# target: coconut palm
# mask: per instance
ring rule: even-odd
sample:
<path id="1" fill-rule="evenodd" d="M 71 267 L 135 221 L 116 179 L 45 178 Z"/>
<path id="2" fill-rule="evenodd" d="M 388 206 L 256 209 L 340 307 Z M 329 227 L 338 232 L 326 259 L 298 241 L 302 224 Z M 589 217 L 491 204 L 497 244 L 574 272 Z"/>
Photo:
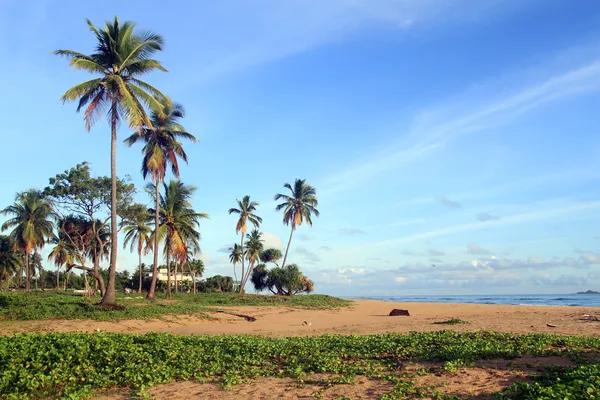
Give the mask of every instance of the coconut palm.
<path id="1" fill-rule="evenodd" d="M 132 207 L 130 218 L 123 224 L 123 229 L 125 233 L 124 248 L 130 245 L 130 251 L 133 252 L 137 250 L 139 261 L 138 267 L 139 269 L 139 278 L 138 293 L 141 293 L 143 282 L 142 259 L 142 253 L 147 254 L 152 245 L 151 239 L 152 229 L 148 226 L 148 222 L 152 219 L 152 215 L 145 206 L 139 204 Z"/>
<path id="2" fill-rule="evenodd" d="M 245 254 L 245 258 L 249 261 L 249 265 L 245 275 L 242 276 L 242 280 L 240 284 L 240 291 L 243 293 L 244 287 L 252 273 L 254 267 L 256 262 L 260 260 L 260 256 L 264 248 L 263 243 L 262 235 L 258 229 L 254 229 L 246 235 L 247 243 Z"/>
<path id="3" fill-rule="evenodd" d="M 248 221 L 258 228 L 263 219 L 256 215 L 255 212 L 260 203 L 250 200 L 250 196 L 246 195 L 242 200 L 236 200 L 238 204 L 238 208 L 233 208 L 229 209 L 229 214 L 235 214 L 239 215 L 238 221 L 236 225 L 236 234 L 241 232 L 241 238 L 240 249 L 243 255 L 244 251 L 244 237 L 246 234 Z M 241 272 L 242 280 L 245 275 L 244 258 L 243 256 L 241 259 Z M 243 293 L 243 289 L 240 285 L 240 292 Z"/>
<path id="4" fill-rule="evenodd" d="M 9 282 L 11 277 L 21 268 L 21 261 L 19 256 L 14 250 L 14 246 L 9 237 L 8 236 L 0 235 L 0 290 L 3 286 L 3 281 Z"/>
<path id="5" fill-rule="evenodd" d="M 177 103 L 170 103 L 164 102 L 162 111 L 153 111 L 150 118 L 151 123 L 126 139 L 125 142 L 129 147 L 139 141 L 144 142 L 142 167 L 141 168 L 144 179 L 150 176 L 154 183 L 155 215 L 155 227 L 159 226 L 160 194 L 160 184 L 164 182 L 169 164 L 174 177 L 179 178 L 179 168 L 178 157 L 188 163 L 187 155 L 178 139 L 188 139 L 196 144 L 197 140 L 192 134 L 187 132 L 179 122 L 185 115 L 183 106 Z M 148 293 L 148 299 L 154 299 L 158 264 L 159 235 L 154 236 L 154 269 L 150 289 Z"/>
<path id="6" fill-rule="evenodd" d="M 277 193 L 274 197 L 275 201 L 283 200 L 282 203 L 276 206 L 276 211 L 283 211 L 283 221 L 285 225 L 291 225 L 291 231 L 290 235 L 281 267 L 284 269 L 293 234 L 296 228 L 304 222 L 309 226 L 312 226 L 312 215 L 319 216 L 319 212 L 316 208 L 318 205 L 315 188 L 307 184 L 305 179 L 296 179 L 293 188 L 288 182 L 283 186 L 290 191 L 292 195 L 281 194 Z"/>
<path id="7" fill-rule="evenodd" d="M 167 71 L 158 61 L 150 58 L 163 48 L 163 38 L 149 30 L 139 35 L 134 32 L 136 24 L 132 22 L 125 22 L 121 24 L 115 15 L 114 22 L 107 21 L 103 29 L 96 28 L 89 20 L 85 20 L 96 39 L 96 50 L 91 56 L 70 50 L 58 50 L 53 53 L 70 58 L 70 64 L 74 69 L 86 71 L 99 76 L 70 88 L 60 99 L 64 102 L 78 101 L 77 112 L 85 108 L 84 118 L 86 130 L 90 130 L 93 125 L 105 113 L 111 126 L 111 240 L 114 245 L 111 250 L 108 285 L 107 289 L 102 300 L 102 304 L 116 304 L 115 291 L 115 275 L 117 259 L 117 189 L 116 162 L 117 128 L 121 119 L 125 119 L 131 127 L 152 126 L 143 105 L 158 111 L 162 110 L 161 101 L 169 101 L 159 90 L 137 78 L 155 70 Z"/>
<path id="8" fill-rule="evenodd" d="M 199 249 L 199 242 L 201 238 L 199 231 L 200 219 L 209 218 L 208 214 L 195 212 L 190 201 L 193 194 L 196 190 L 195 186 L 188 185 L 176 180 L 171 180 L 168 185 L 163 183 L 165 193 L 160 195 L 160 209 L 159 213 L 160 217 L 158 229 L 154 231 L 153 236 L 158 231 L 159 240 L 164 240 L 164 249 L 167 266 L 167 295 L 170 296 L 171 292 L 170 284 L 171 270 L 170 265 L 171 257 L 175 256 L 176 261 L 183 254 L 187 254 L 189 248 Z M 152 190 L 154 185 L 149 184 L 149 189 Z"/>
<path id="9" fill-rule="evenodd" d="M 240 245 L 236 244 L 235 244 L 227 250 L 231 253 L 230 254 L 229 259 L 232 264 L 233 262 L 234 272 L 234 277 L 237 282 L 236 266 L 242 259 L 242 251 Z"/>
<path id="10" fill-rule="evenodd" d="M 205 268 L 203 261 L 199 259 L 191 259 L 185 264 L 187 264 L 189 271 L 192 276 L 193 282 L 193 293 L 196 294 L 197 292 L 196 282 L 197 278 L 199 278 L 203 275 Z"/>
<path id="11" fill-rule="evenodd" d="M 19 193 L 16 196 L 14 204 L 0 211 L 2 214 L 11 216 L 1 227 L 2 231 L 13 228 L 9 236 L 15 247 L 23 253 L 26 276 L 26 291 L 30 291 L 30 263 L 29 259 L 32 252 L 37 252 L 48 240 L 54 236 L 52 220 L 55 216 L 52 202 L 35 189 Z"/>
<path id="12" fill-rule="evenodd" d="M 73 264 L 76 256 L 71 242 L 65 236 L 64 232 L 62 231 L 60 221 L 59 223 L 58 232 L 59 232 L 57 237 L 53 238 L 51 242 L 54 246 L 48 256 L 48 260 L 53 262 L 57 268 L 56 275 L 56 289 L 60 288 L 60 269 L 63 265 L 67 267 Z"/>

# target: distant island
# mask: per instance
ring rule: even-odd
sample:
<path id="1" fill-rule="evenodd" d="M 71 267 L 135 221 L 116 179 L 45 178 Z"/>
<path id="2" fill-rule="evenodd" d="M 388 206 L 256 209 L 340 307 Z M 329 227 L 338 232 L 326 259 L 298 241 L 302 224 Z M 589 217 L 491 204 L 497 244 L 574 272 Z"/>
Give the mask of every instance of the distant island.
<path id="1" fill-rule="evenodd" d="M 588 291 L 582 292 L 577 292 L 577 294 L 600 294 L 600 291 L 586 290 Z"/>

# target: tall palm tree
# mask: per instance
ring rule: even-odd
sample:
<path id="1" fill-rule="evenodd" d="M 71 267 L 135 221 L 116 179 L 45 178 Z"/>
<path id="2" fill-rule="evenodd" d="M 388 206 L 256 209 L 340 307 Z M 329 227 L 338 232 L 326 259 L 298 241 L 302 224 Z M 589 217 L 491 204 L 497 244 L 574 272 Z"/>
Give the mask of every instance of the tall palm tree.
<path id="1" fill-rule="evenodd" d="M 229 261 L 233 264 L 234 270 L 234 277 L 237 282 L 236 266 L 242 259 L 243 256 L 242 251 L 240 245 L 236 244 L 232 245 L 234 246 L 229 247 L 228 251 L 230 252 Z"/>
<path id="2" fill-rule="evenodd" d="M 186 185 L 180 181 L 175 180 L 171 180 L 168 185 L 164 183 L 164 194 L 160 198 L 160 217 L 158 230 L 155 229 L 154 236 L 158 231 L 158 236 L 160 240 L 164 240 L 164 248 L 166 257 L 168 281 L 167 284 L 167 295 L 170 296 L 171 292 L 170 284 L 171 270 L 170 266 L 171 256 L 179 256 L 187 252 L 190 247 L 199 249 L 199 242 L 201 238 L 199 231 L 200 219 L 210 218 L 207 213 L 197 213 L 193 208 L 190 200 L 197 188 L 194 186 Z"/>
<path id="3" fill-rule="evenodd" d="M 316 208 L 318 205 L 315 188 L 307 184 L 305 179 L 296 179 L 293 188 L 288 182 L 283 186 L 290 191 L 291 195 L 277 193 L 273 198 L 277 201 L 282 200 L 284 201 L 275 207 L 277 212 L 283 210 L 283 221 L 285 225 L 291 225 L 291 231 L 281 268 L 285 267 L 287 257 L 293 234 L 296 228 L 304 222 L 309 226 L 312 226 L 312 215 L 319 216 L 319 212 Z"/>
<path id="4" fill-rule="evenodd" d="M 19 256 L 14 250 L 14 246 L 9 237 L 8 236 L 0 235 L 0 290 L 3 286 L 3 281 L 8 282 L 12 276 L 16 273 L 21 266 L 21 261 Z"/>
<path id="5" fill-rule="evenodd" d="M 258 229 L 254 229 L 246 235 L 247 240 L 247 244 L 245 253 L 245 257 L 250 263 L 247 270 L 245 275 L 242 276 L 242 280 L 240 284 L 240 291 L 243 292 L 246 283 L 251 275 L 256 262 L 260 260 L 260 256 L 264 248 L 263 243 L 262 235 Z"/>
<path id="6" fill-rule="evenodd" d="M 139 260 L 139 278 L 138 293 L 141 293 L 143 282 L 142 259 L 142 253 L 147 254 L 152 245 L 151 237 L 152 233 L 152 229 L 147 224 L 152 219 L 152 215 L 144 205 L 136 205 L 129 219 L 124 224 L 123 229 L 125 233 L 124 246 L 125 249 L 129 244 L 131 253 L 137 249 Z"/>
<path id="7" fill-rule="evenodd" d="M 231 214 L 235 214 L 239 215 L 238 221 L 236 225 L 236 234 L 241 232 L 241 240 L 240 249 L 243 255 L 244 251 L 244 237 L 246 234 L 248 221 L 258 228 L 263 219 L 256 215 L 255 212 L 260 203 L 250 200 L 250 196 L 246 195 L 242 200 L 236 200 L 238 204 L 238 208 L 230 208 L 228 212 Z M 242 280 L 245 275 L 244 256 L 241 259 L 241 270 Z M 243 289 L 240 285 L 240 292 L 243 293 Z"/>
<path id="8" fill-rule="evenodd" d="M 142 150 L 143 158 L 141 170 L 145 180 L 149 175 L 154 183 L 155 215 L 155 229 L 159 226 L 160 194 L 160 184 L 164 182 L 169 164 L 174 177 L 179 178 L 179 168 L 178 157 L 188 163 L 187 155 L 178 139 L 187 139 L 197 143 L 196 137 L 186 131 L 179 122 L 185 115 L 183 106 L 177 103 L 170 103 L 164 102 L 162 111 L 153 111 L 150 118 L 151 123 L 126 139 L 125 143 L 130 146 L 141 140 L 145 144 Z M 154 236 L 154 266 L 151 284 L 147 299 L 154 299 L 158 266 L 159 235 Z"/>
<path id="9" fill-rule="evenodd" d="M 29 258 L 31 253 L 35 252 L 45 244 L 47 240 L 53 237 L 53 224 L 51 220 L 55 217 L 52 202 L 35 189 L 19 193 L 17 193 L 14 204 L 0 211 L 3 215 L 9 215 L 13 217 L 5 221 L 1 228 L 2 231 L 13 228 L 9 235 L 13 243 L 24 255 L 24 264 L 26 272 L 26 291 L 30 292 L 30 265 Z"/>
<path id="10" fill-rule="evenodd" d="M 157 34 L 147 31 L 141 34 L 134 33 L 136 24 L 128 21 L 121 24 L 115 15 L 114 22 L 107 21 L 103 29 L 96 28 L 89 20 L 85 20 L 96 39 L 96 50 L 91 56 L 70 50 L 58 50 L 53 53 L 70 58 L 70 64 L 74 69 L 86 71 L 100 76 L 79 84 L 66 91 L 61 99 L 63 103 L 78 101 L 77 112 L 85 107 L 84 117 L 86 130 L 90 130 L 99 117 L 106 114 L 111 127 L 111 240 L 113 244 L 111 250 L 108 285 L 101 304 L 116 304 L 115 279 L 117 256 L 117 230 L 116 163 L 117 129 L 120 120 L 124 118 L 132 128 L 152 125 L 144 109 L 143 104 L 156 111 L 162 110 L 161 101 L 169 101 L 159 90 L 137 78 L 155 70 L 167 71 L 162 65 L 151 57 L 163 48 L 163 38 Z"/>

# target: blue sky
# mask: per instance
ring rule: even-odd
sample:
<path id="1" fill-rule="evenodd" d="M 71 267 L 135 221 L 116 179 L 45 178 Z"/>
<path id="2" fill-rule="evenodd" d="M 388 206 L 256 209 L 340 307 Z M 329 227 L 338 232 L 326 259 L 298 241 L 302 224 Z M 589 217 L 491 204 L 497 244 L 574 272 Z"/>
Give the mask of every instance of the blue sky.
<path id="1" fill-rule="evenodd" d="M 233 273 L 222 249 L 237 241 L 234 218 L 226 213 L 246 193 L 259 202 L 267 245 L 282 247 L 289 234 L 271 200 L 285 182 L 304 177 L 317 188 L 321 214 L 312 228 L 300 227 L 292 243 L 290 257 L 315 281 L 318 292 L 342 295 L 561 293 L 600 288 L 600 135 L 600 4 L 595 0 L 375 0 L 301 0 L 181 1 L 167 7 L 144 1 L 100 2 L 30 0 L 26 9 L 20 1 L 0 0 L 0 81 L 2 85 L 3 137 L 1 204 L 8 205 L 17 191 L 46 186 L 48 178 L 84 160 L 91 161 L 94 174 L 109 174 L 109 126 L 102 120 L 88 134 L 74 106 L 59 103 L 63 91 L 89 76 L 69 69 L 66 61 L 48 54 L 59 47 L 91 53 L 94 43 L 83 19 L 89 18 L 97 25 L 117 14 L 123 20 L 136 20 L 140 29 L 154 29 L 166 38 L 166 50 L 158 56 L 170 73 L 155 73 L 147 79 L 186 107 L 185 127 L 200 139 L 199 145 L 186 145 L 191 164 L 182 168 L 182 181 L 199 187 L 193 204 L 212 218 L 202 223 L 202 247 L 208 275 Z M 118 174 L 130 174 L 141 189 L 140 147 L 118 147 Z M 136 256 L 121 250 L 119 269 L 135 269 Z M 124 139 L 130 132 L 123 127 L 118 134 Z M 150 201 L 142 191 L 137 200 Z"/>

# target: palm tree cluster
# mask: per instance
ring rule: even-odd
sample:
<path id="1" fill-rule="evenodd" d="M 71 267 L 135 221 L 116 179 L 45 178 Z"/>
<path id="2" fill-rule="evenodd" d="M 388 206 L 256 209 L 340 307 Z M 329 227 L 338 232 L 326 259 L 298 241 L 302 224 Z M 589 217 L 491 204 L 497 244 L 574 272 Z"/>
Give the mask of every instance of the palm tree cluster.
<path id="1" fill-rule="evenodd" d="M 0 211 L 10 217 L 1 227 L 2 231 L 13 228 L 7 237 L 0 237 L 0 287 L 15 276 L 21 281 L 24 272 L 26 291 L 30 290 L 31 277 L 37 269 L 42 273 L 39 249 L 49 242 L 53 245 L 49 258 L 57 267 L 57 288 L 61 268 L 82 270 L 87 288 L 87 273 L 94 277 L 101 293 L 103 305 L 116 305 L 115 284 L 119 231 L 124 231 L 124 248 L 137 253 L 139 261 L 139 293 L 142 288 L 142 256 L 152 251 L 154 259 L 151 284 L 147 297 L 154 300 L 156 287 L 161 243 L 168 275 L 167 293 L 171 293 L 171 277 L 174 270 L 174 289 L 178 290 L 177 271 L 187 271 L 195 277 L 202 274 L 204 265 L 193 257 L 200 253 L 199 221 L 209 216 L 193 209 L 191 199 L 197 188 L 180 182 L 179 161 L 189 162 L 181 141 L 187 140 L 196 143 L 197 139 L 180 124 L 186 113 L 183 107 L 140 77 L 154 71 L 167 71 L 154 56 L 163 49 L 164 39 L 152 31 L 138 32 L 135 23 L 129 21 L 122 23 L 116 17 L 99 28 L 86 19 L 96 45 L 91 55 L 71 50 L 56 50 L 54 54 L 68 58 L 72 68 L 90 73 L 95 76 L 68 89 L 60 99 L 64 102 L 77 102 L 77 112 L 82 111 L 86 130 L 90 130 L 101 116 L 105 115 L 110 126 L 111 146 L 110 206 L 108 206 L 108 178 L 104 178 L 106 195 L 101 196 L 110 214 L 103 222 L 93 214 L 100 209 L 91 202 L 87 211 L 79 214 L 67 206 L 65 215 L 58 213 L 61 204 L 52 200 L 64 195 L 65 187 L 43 192 L 32 190 L 17 194 L 14 204 Z M 230 260 L 234 265 L 234 275 L 237 281 L 236 265 L 241 263 L 240 292 L 244 292 L 244 288 L 256 267 L 269 262 L 277 263 L 281 256 L 279 249 L 265 249 L 260 226 L 262 219 L 256 214 L 259 203 L 245 196 L 228 213 L 237 215 L 236 233 L 240 235 L 240 243 L 232 246 Z M 122 195 L 123 182 L 117 178 L 116 163 L 117 129 L 124 121 L 133 132 L 124 141 L 127 146 L 143 143 L 141 169 L 144 179 L 150 180 L 146 188 L 153 200 L 153 206 L 127 204 Z M 275 195 L 275 200 L 282 201 L 275 209 L 283 212 L 283 223 L 292 227 L 281 268 L 285 267 L 293 234 L 296 228 L 304 223 L 312 225 L 312 216 L 319 216 L 315 189 L 303 180 L 297 179 L 294 185 L 284 184 L 291 193 Z M 73 199 L 94 185 L 83 187 L 80 182 L 90 177 L 85 163 L 70 171 L 80 181 L 67 194 Z M 107 285 L 99 272 L 99 263 L 105 259 L 109 261 Z M 169 170 L 175 179 L 165 181 Z"/>
<path id="2" fill-rule="evenodd" d="M 234 275 L 237 281 L 236 264 L 241 263 L 241 277 L 239 287 L 240 294 L 244 292 L 244 287 L 258 266 L 266 270 L 265 264 L 269 262 L 277 263 L 281 256 L 281 252 L 277 249 L 264 249 L 262 235 L 258 228 L 262 222 L 262 218 L 255 214 L 260 203 L 251 200 L 248 195 L 237 201 L 238 207 L 229 209 L 229 214 L 234 214 L 238 216 L 235 230 L 237 234 L 241 234 L 240 244 L 229 247 L 230 259 L 234 267 Z M 296 179 L 293 187 L 288 182 L 283 187 L 289 190 L 291 194 L 275 194 L 274 199 L 282 202 L 276 206 L 276 211 L 283 211 L 283 224 L 292 226 L 281 268 L 285 266 L 293 234 L 297 227 L 305 223 L 312 227 L 312 216 L 319 216 L 318 205 L 315 188 L 309 185 L 302 179 Z M 256 228 L 247 234 L 248 223 L 252 224 Z M 245 259 L 249 262 L 248 268 L 245 268 Z M 275 294 L 285 294 L 280 289 L 280 291 Z M 290 289 L 286 294 L 293 294 Z M 246 238 L 246 246 L 243 245 Z"/>

